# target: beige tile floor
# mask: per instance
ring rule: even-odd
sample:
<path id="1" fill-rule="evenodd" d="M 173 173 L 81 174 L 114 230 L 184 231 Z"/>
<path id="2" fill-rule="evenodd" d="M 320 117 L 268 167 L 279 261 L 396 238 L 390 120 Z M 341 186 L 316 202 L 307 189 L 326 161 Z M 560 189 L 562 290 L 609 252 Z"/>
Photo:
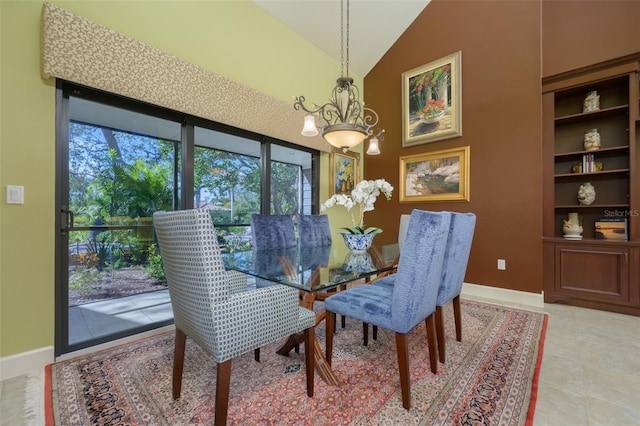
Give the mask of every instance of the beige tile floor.
<path id="1" fill-rule="evenodd" d="M 547 333 L 544 346 L 544 353 L 540 375 L 538 397 L 534 420 L 534 425 L 640 425 L 640 317 L 610 313 L 588 309 L 546 304 L 544 309 L 549 315 Z"/>
<path id="2" fill-rule="evenodd" d="M 549 314 L 534 422 L 535 426 L 573 425 L 588 426 L 615 426 L 640 425 L 640 317 L 629 316 L 561 305 L 546 304 L 542 310 Z M 43 414 L 38 418 L 21 422 L 24 398 L 19 390 L 25 381 L 43 377 L 41 372 L 0 382 L 0 424 L 5 425 L 42 425 Z M 525 306 L 518 306 L 525 309 L 533 309 Z M 42 402 L 35 407 L 44 407 Z"/>

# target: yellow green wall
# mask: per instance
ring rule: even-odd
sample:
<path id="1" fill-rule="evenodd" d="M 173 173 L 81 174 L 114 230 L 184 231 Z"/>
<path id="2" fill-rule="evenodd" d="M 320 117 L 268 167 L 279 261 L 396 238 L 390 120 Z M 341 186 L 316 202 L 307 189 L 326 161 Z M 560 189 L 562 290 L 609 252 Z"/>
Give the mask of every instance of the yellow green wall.
<path id="1" fill-rule="evenodd" d="M 1 190 L 0 215 L 0 358 L 54 345 L 55 165 L 55 82 L 40 77 L 40 22 L 42 1 L 0 1 L 0 186 Z M 77 1 L 51 1 L 57 6 L 151 45 L 284 101 L 293 103 L 293 95 L 303 95 L 320 104 L 326 100 L 340 72 L 341 65 L 249 1 Z M 5 185 L 21 185 L 25 187 L 25 205 L 6 205 L 5 200 Z M 328 177 L 322 174 L 321 201 L 328 197 Z M 347 214 L 332 211 L 332 223 L 341 223 Z M 323 153 L 321 164 L 322 170 L 328 170 L 328 156 Z M 356 83 L 362 87 L 362 77 L 354 76 Z"/>

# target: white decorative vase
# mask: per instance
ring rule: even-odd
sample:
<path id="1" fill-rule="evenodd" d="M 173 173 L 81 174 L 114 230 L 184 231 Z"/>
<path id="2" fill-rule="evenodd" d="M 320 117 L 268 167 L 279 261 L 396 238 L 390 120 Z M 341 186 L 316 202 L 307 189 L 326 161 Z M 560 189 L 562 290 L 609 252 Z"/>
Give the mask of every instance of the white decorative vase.
<path id="1" fill-rule="evenodd" d="M 580 220 L 577 212 L 567 214 L 569 219 L 564 220 L 563 227 L 564 238 L 574 240 L 581 240 L 582 238 L 583 227 L 580 224 Z"/>
<path id="2" fill-rule="evenodd" d="M 577 198 L 580 205 L 591 205 L 595 201 L 596 195 L 595 189 L 591 183 L 588 182 L 581 185 L 578 192 Z"/>
<path id="3" fill-rule="evenodd" d="M 584 133 L 584 146 L 585 150 L 589 151 L 596 150 L 600 149 L 601 145 L 600 135 L 597 129 L 591 129 Z"/>
<path id="4" fill-rule="evenodd" d="M 342 233 L 343 239 L 347 247 L 354 253 L 366 253 L 369 248 L 371 247 L 373 239 L 375 236 L 375 234 L 360 234 Z"/>
<path id="5" fill-rule="evenodd" d="M 588 93 L 588 94 L 583 103 L 583 112 L 587 112 L 598 111 L 600 108 L 600 97 L 597 93 L 597 91 L 592 91 Z"/>

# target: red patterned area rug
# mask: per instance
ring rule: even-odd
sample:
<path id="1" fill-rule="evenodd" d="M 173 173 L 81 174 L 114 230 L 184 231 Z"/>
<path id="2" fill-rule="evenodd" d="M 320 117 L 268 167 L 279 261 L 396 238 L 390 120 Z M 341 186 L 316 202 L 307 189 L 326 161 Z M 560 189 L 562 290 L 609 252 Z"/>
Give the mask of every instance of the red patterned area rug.
<path id="1" fill-rule="evenodd" d="M 462 301 L 463 342 L 456 342 L 451 304 L 444 309 L 446 336 L 446 363 L 439 364 L 436 376 L 430 372 L 425 328 L 421 325 L 411 332 L 409 343 L 411 374 L 412 408 L 406 411 L 402 406 L 394 336 L 390 331 L 380 330 L 376 341 L 369 339 L 369 347 L 362 346 L 362 324 L 348 318 L 345 330 L 338 327 L 334 340 L 333 367 L 340 382 L 339 386 L 329 386 L 316 374 L 315 397 L 308 398 L 305 391 L 304 348 L 286 357 L 274 353 L 281 341 L 262 348 L 260 362 L 254 362 L 252 351 L 233 361 L 228 418 L 228 425 L 447 425 L 456 424 L 479 425 L 523 425 L 532 423 L 537 383 L 547 316 L 541 313 L 470 301 Z M 215 362 L 192 341 L 188 340 L 181 399 L 174 401 L 171 396 L 171 385 L 174 333 L 170 332 L 47 366 L 47 425 L 172 425 L 213 424 L 215 387 Z M 320 341 L 324 346 L 324 326 L 316 328 Z"/>

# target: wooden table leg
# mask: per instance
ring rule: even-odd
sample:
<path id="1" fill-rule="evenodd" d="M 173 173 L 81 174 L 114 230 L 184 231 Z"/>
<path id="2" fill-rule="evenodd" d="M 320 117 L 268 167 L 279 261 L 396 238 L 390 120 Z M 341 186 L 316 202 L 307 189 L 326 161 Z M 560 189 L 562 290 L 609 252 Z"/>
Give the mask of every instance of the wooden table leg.
<path id="1" fill-rule="evenodd" d="M 314 353 L 314 359 L 316 368 L 321 378 L 327 383 L 331 385 L 338 385 L 338 381 L 331 367 L 327 361 L 316 336 L 313 349 Z M 286 356 L 297 344 L 304 343 L 303 332 L 290 336 L 287 340 L 277 351 L 278 354 Z M 313 305 L 315 298 L 315 294 L 312 292 L 306 292 L 300 304 L 308 309 L 313 310 Z M 316 314 L 316 326 L 325 319 L 327 313 L 323 310 Z M 310 348 L 305 348 L 305 350 L 310 350 Z"/>

